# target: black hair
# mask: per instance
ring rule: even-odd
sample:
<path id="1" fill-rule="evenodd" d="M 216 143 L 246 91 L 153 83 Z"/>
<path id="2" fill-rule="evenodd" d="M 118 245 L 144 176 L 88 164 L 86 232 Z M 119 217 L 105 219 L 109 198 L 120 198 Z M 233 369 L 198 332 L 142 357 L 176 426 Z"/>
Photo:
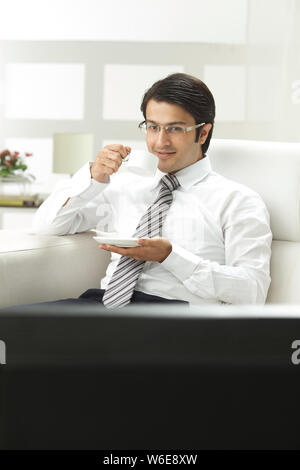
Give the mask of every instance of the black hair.
<path id="1" fill-rule="evenodd" d="M 196 77 L 183 73 L 174 73 L 154 83 L 144 94 L 140 108 L 146 120 L 146 110 L 148 102 L 152 99 L 158 102 L 166 102 L 170 104 L 174 104 L 180 106 L 192 115 L 195 120 L 195 124 L 199 124 L 202 122 L 213 124 L 205 142 L 202 146 L 202 152 L 205 154 L 209 146 L 214 127 L 215 109 L 215 102 L 212 94 L 206 84 Z M 196 135 L 195 142 L 198 142 L 201 130 L 201 127 L 196 129 Z"/>

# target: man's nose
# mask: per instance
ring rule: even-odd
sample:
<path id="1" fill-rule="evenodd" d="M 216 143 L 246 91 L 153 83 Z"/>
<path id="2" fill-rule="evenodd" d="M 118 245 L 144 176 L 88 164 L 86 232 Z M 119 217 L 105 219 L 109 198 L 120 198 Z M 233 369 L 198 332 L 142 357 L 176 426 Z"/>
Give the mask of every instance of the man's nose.
<path id="1" fill-rule="evenodd" d="M 159 146 L 161 146 L 170 143 L 170 139 L 169 135 L 164 128 L 161 128 L 157 134 L 156 137 L 156 145 Z"/>

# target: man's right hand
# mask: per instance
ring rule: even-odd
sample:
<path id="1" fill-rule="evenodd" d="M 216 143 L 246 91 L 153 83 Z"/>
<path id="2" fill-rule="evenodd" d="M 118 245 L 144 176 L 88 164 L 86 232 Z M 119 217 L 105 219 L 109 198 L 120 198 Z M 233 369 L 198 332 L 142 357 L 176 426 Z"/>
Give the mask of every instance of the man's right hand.
<path id="1" fill-rule="evenodd" d="M 99 182 L 105 183 L 109 182 L 109 176 L 114 173 L 117 172 L 122 163 L 123 159 L 127 157 L 131 150 L 130 147 L 117 144 L 109 144 L 99 151 L 95 160 L 90 168 L 92 178 Z"/>

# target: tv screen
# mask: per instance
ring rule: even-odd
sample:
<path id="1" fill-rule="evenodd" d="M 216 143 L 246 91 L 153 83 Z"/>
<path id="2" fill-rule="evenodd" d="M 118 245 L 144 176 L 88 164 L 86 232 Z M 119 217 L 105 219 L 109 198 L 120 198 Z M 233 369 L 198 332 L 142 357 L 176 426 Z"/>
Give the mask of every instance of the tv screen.
<path id="1" fill-rule="evenodd" d="M 0 449 L 277 449 L 300 449 L 298 432 L 300 384 L 300 366 L 297 359 L 297 339 L 300 346 L 300 317 L 294 309 L 289 315 L 285 306 L 266 309 L 258 306 L 254 308 L 212 306 L 190 309 L 184 306 L 154 305 L 132 305 L 119 310 L 107 310 L 102 307 L 63 306 L 54 308 L 42 307 L 20 310 L 11 308 L 0 312 L 1 365 L 0 370 Z"/>

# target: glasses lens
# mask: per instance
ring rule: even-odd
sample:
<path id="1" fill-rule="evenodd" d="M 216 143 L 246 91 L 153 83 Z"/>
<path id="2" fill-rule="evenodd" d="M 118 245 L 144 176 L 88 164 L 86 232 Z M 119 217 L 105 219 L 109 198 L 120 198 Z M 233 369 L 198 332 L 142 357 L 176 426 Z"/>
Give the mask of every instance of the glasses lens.
<path id="1" fill-rule="evenodd" d="M 150 134 L 155 134 L 159 132 L 160 130 L 160 126 L 148 123 L 143 123 L 142 127 L 145 133 Z"/>
<path id="2" fill-rule="evenodd" d="M 178 136 L 184 134 L 185 130 L 183 127 L 179 126 L 166 126 L 166 132 L 171 135 L 175 135 Z"/>
<path id="3" fill-rule="evenodd" d="M 146 134 L 147 130 L 146 127 L 146 123 L 140 123 L 138 127 L 139 127 L 140 131 L 144 134 Z"/>
<path id="4" fill-rule="evenodd" d="M 144 133 L 152 134 L 156 134 L 160 132 L 161 128 L 161 126 L 155 124 L 144 122 L 140 124 L 139 125 L 139 129 Z M 185 132 L 185 128 L 181 126 L 165 126 L 164 128 L 167 134 L 177 136 L 183 135 Z"/>

